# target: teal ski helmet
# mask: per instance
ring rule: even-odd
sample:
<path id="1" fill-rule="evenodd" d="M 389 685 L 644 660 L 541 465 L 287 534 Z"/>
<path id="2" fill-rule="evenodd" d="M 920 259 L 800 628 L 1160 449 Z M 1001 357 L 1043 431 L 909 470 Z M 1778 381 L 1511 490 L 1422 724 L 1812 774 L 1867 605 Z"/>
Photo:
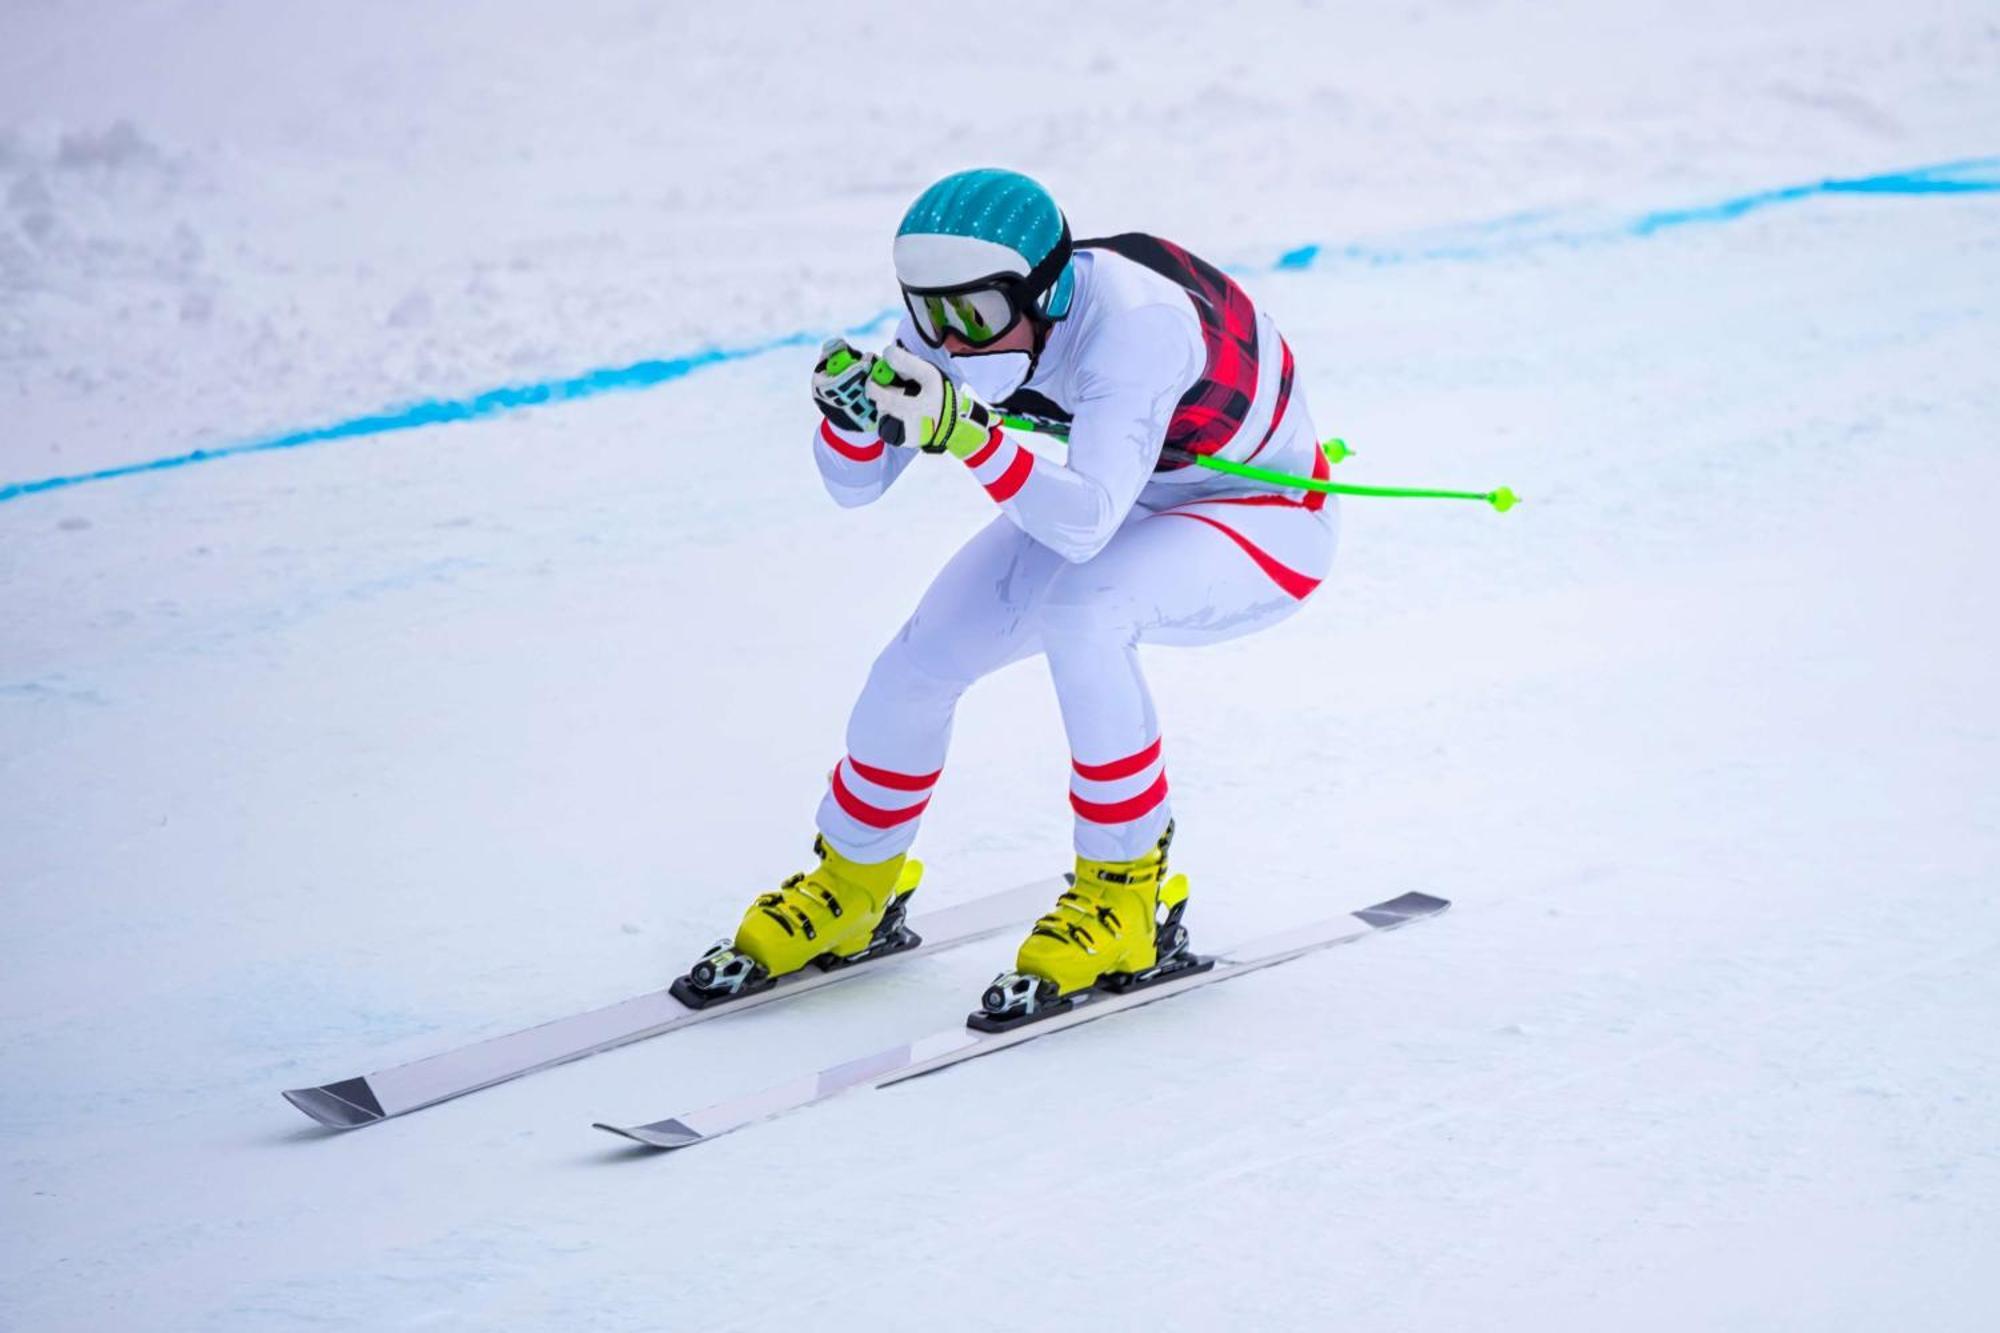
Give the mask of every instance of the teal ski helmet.
<path id="1" fill-rule="evenodd" d="M 1066 316 L 1074 289 L 1071 236 L 1066 219 L 1046 189 L 1026 175 L 1001 169 L 985 168 L 954 173 L 928 187 L 906 211 L 893 244 L 894 264 L 906 304 L 919 333 L 932 346 L 940 345 L 947 330 L 977 346 L 997 339 L 1030 311 L 1048 321 Z"/>

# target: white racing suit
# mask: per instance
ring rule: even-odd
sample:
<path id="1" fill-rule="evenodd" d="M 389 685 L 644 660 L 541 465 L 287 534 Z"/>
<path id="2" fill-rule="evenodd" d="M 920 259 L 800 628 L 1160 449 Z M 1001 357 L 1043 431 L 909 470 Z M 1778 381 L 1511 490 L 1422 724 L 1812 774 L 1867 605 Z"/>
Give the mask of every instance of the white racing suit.
<path id="1" fill-rule="evenodd" d="M 950 560 L 876 661 L 847 726 L 847 753 L 831 772 L 817 827 L 842 855 L 869 864 L 908 850 L 944 766 L 956 701 L 975 680 L 1028 655 L 1046 657 L 1071 752 L 1070 790 L 1077 854 L 1095 860 L 1134 860 L 1155 845 L 1171 817 L 1161 731 L 1137 652 L 1139 644 L 1193 646 L 1236 638 L 1287 618 L 1329 573 L 1337 538 L 1337 508 L 1328 495 L 1266 486 L 1191 465 L 1189 455 L 1202 453 L 1320 479 L 1328 474 L 1284 339 L 1230 278 L 1167 242 L 1135 235 L 1078 244 L 1070 312 L 1053 326 L 1028 382 L 1001 406 L 1070 420 L 1066 463 L 1040 458 L 996 430 L 987 446 L 964 461 L 1001 512 Z M 822 424 L 814 449 L 828 491 L 845 507 L 877 500 L 917 454 Z M 922 344 L 905 318 L 898 340 L 992 402 L 993 368 L 1024 357 L 954 358 Z"/>

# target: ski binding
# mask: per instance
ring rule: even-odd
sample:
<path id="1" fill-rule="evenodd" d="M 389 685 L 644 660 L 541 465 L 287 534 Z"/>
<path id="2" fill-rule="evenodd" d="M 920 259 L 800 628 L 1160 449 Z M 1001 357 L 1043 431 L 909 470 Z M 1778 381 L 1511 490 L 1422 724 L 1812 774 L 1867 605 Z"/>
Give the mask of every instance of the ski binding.
<path id="1" fill-rule="evenodd" d="M 1186 899 L 1173 904 L 1156 932 L 1156 964 L 1142 971 L 1105 973 L 1093 985 L 1066 995 L 1060 994 L 1052 981 L 1037 975 L 1012 971 L 999 975 L 981 995 L 981 1009 L 967 1016 L 966 1025 L 977 1032 L 999 1033 L 1069 1011 L 1095 993 L 1122 995 L 1182 976 L 1209 970 L 1216 960 L 1191 953 L 1189 934 L 1182 920 Z"/>
<path id="2" fill-rule="evenodd" d="M 733 939 L 720 940 L 668 988 L 675 999 L 696 1010 L 754 995 L 770 988 L 777 982 L 762 965 L 735 949 Z M 914 890 L 898 896 L 889 906 L 866 948 L 845 958 L 828 952 L 810 963 L 822 972 L 832 972 L 919 947 L 923 939 L 907 925 L 908 902 Z"/>

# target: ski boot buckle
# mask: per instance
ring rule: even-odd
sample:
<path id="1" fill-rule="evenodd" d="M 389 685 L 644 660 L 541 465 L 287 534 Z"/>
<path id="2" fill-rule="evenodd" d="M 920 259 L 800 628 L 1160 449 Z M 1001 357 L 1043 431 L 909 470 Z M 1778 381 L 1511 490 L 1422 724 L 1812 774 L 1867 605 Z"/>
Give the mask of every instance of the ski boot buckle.
<path id="1" fill-rule="evenodd" d="M 922 942 L 921 936 L 909 929 L 906 923 L 909 901 L 915 890 L 913 889 L 896 897 L 885 911 L 882 921 L 876 927 L 867 946 L 855 954 L 843 957 L 829 952 L 812 961 L 822 972 L 830 972 L 918 947 Z"/>

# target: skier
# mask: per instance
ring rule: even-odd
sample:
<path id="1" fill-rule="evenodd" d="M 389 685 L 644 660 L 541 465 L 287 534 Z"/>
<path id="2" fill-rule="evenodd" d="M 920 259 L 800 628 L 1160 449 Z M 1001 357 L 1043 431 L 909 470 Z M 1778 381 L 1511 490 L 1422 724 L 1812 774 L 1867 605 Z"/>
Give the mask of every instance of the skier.
<path id="1" fill-rule="evenodd" d="M 676 986 L 683 998 L 711 999 L 807 966 L 865 959 L 903 945 L 903 909 L 922 872 L 908 853 L 945 759 L 956 702 L 972 682 L 1024 656 L 1045 656 L 1071 751 L 1076 863 L 1074 884 L 1034 926 L 986 1000 L 987 1009 L 1018 1018 L 1089 987 L 1140 984 L 1195 964 L 1179 921 L 1188 893 L 1185 875 L 1167 875 L 1172 823 L 1162 737 L 1137 650 L 1140 644 L 1195 646 L 1236 638 L 1289 617 L 1329 573 L 1338 517 L 1327 494 L 1257 485 L 1191 465 L 1202 454 L 1323 479 L 1328 473 L 1284 338 L 1232 279 L 1174 244 L 1142 233 L 1073 242 L 1065 216 L 1040 184 L 1015 172 L 987 169 L 958 172 L 925 189 L 902 218 L 892 252 L 906 310 L 893 342 L 876 358 L 835 339 L 825 345 L 813 372 L 817 463 L 831 497 L 849 508 L 878 500 L 921 452 L 951 454 L 1000 510 L 947 564 L 873 665 L 817 815 L 819 865 L 754 900 L 736 934 Z M 999 428 L 1001 412 L 1068 427 L 1066 462 L 1033 454 Z"/>

